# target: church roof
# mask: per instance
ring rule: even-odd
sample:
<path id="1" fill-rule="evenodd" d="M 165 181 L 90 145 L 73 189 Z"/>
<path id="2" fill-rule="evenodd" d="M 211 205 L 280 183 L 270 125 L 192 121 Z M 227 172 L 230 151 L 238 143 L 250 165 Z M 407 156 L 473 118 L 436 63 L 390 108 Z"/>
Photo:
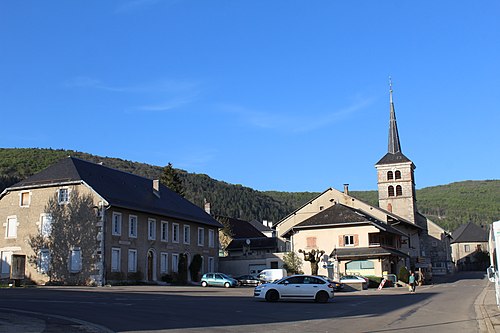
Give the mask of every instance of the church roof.
<path id="1" fill-rule="evenodd" d="M 461 243 L 482 242 L 488 242 L 488 238 L 489 236 L 488 231 L 481 227 L 471 222 L 461 226 L 454 231 L 453 231 L 451 235 L 452 239 L 451 243 Z"/>
<path id="2" fill-rule="evenodd" d="M 159 196 L 153 192 L 153 180 L 73 157 L 68 157 L 32 176 L 6 189 L 5 191 L 42 187 L 59 186 L 75 184 L 86 184 L 90 187 L 110 205 L 118 207 L 190 221 L 221 228 L 221 225 L 202 209 L 160 183 Z"/>

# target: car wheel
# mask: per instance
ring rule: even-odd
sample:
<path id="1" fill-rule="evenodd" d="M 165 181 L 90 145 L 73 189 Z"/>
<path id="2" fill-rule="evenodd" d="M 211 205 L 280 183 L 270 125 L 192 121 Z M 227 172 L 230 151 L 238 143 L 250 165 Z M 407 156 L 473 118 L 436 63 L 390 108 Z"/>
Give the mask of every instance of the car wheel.
<path id="1" fill-rule="evenodd" d="M 275 302 L 279 300 L 279 293 L 275 290 L 270 290 L 266 293 L 265 299 L 269 302 Z"/>
<path id="2" fill-rule="evenodd" d="M 324 303 L 328 302 L 329 297 L 328 293 L 324 291 L 321 291 L 317 293 L 315 297 L 315 301 L 319 303 Z"/>
<path id="3" fill-rule="evenodd" d="M 225 284 L 224 282 L 224 287 L 228 288 L 232 285 L 228 282 L 226 282 Z"/>
<path id="4" fill-rule="evenodd" d="M 206 281 L 202 281 L 201 284 L 202 287 L 207 287 L 208 285 Z"/>

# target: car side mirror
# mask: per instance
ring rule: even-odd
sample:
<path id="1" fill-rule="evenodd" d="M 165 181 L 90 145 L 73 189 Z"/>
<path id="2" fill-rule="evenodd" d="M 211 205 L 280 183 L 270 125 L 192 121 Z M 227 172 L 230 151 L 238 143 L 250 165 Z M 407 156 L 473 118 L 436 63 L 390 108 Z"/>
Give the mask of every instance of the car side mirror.
<path id="1" fill-rule="evenodd" d="M 289 283 L 289 281 L 284 281 L 284 285 L 288 285 Z"/>
<path id="2" fill-rule="evenodd" d="M 495 271 L 494 267 L 490 266 L 491 267 L 488 267 L 487 271 L 487 275 L 490 282 L 495 282 Z"/>

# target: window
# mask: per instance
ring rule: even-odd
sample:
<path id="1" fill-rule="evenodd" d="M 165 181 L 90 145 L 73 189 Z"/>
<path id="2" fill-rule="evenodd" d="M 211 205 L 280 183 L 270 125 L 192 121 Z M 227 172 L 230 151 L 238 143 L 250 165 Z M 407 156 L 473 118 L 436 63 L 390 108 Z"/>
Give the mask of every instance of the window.
<path id="1" fill-rule="evenodd" d="M 16 238 L 17 236 L 17 217 L 13 216 L 7 218 L 6 228 L 6 232 L 5 237 L 8 238 Z"/>
<path id="2" fill-rule="evenodd" d="M 52 217 L 51 215 L 46 213 L 42 213 L 40 216 L 40 232 L 42 236 L 46 237 L 50 236 L 52 229 Z"/>
<path id="3" fill-rule="evenodd" d="M 391 180 L 395 177 L 393 177 L 393 173 L 392 171 L 388 171 L 387 174 L 387 180 Z"/>
<path id="4" fill-rule="evenodd" d="M 25 191 L 20 193 L 20 206 L 23 207 L 29 207 L 30 203 L 30 200 L 31 194 L 29 191 Z"/>
<path id="5" fill-rule="evenodd" d="M 397 185 L 396 188 L 396 196 L 402 196 L 402 187 L 401 185 Z"/>
<path id="6" fill-rule="evenodd" d="M 190 226 L 188 225 L 184 225 L 183 228 L 183 243 L 186 244 L 190 244 Z"/>
<path id="7" fill-rule="evenodd" d="M 121 250 L 118 248 L 112 248 L 111 263 L 111 271 L 114 272 L 119 272 L 120 270 L 120 264 Z"/>
<path id="8" fill-rule="evenodd" d="M 209 272 L 213 272 L 215 271 L 215 267 L 214 266 L 215 262 L 213 257 L 209 257 L 208 260 L 208 270 Z"/>
<path id="9" fill-rule="evenodd" d="M 47 274 L 49 272 L 50 264 L 50 253 L 48 249 L 42 249 L 39 254 L 38 261 L 38 268 L 39 272 L 43 274 Z"/>
<path id="10" fill-rule="evenodd" d="M 70 272 L 72 273 L 76 273 L 81 271 L 82 266 L 81 253 L 81 249 L 79 248 L 74 248 L 71 250 L 70 257 Z"/>
<path id="11" fill-rule="evenodd" d="M 128 272 L 136 272 L 137 270 L 137 250 L 131 249 L 129 249 L 128 252 Z"/>
<path id="12" fill-rule="evenodd" d="M 464 245 L 464 251 L 466 252 L 470 252 L 470 245 Z"/>
<path id="13" fill-rule="evenodd" d="M 204 232 L 204 228 L 200 228 L 199 226 L 198 231 L 198 246 L 204 246 L 204 240 L 205 236 Z"/>
<path id="14" fill-rule="evenodd" d="M 398 170 L 396 170 L 395 173 L 395 179 L 401 179 L 401 172 Z"/>
<path id="15" fill-rule="evenodd" d="M 156 220 L 154 219 L 148 219 L 148 240 L 155 240 L 156 238 Z"/>
<path id="16" fill-rule="evenodd" d="M 168 222 L 164 221 L 161 221 L 161 241 L 168 242 Z"/>
<path id="17" fill-rule="evenodd" d="M 58 190 L 58 203 L 61 204 L 65 204 L 69 202 L 69 189 L 67 188 L 62 188 Z"/>
<path id="18" fill-rule="evenodd" d="M 117 212 L 113 212 L 112 217 L 112 235 L 118 236 L 122 235 L 121 234 L 122 214 Z"/>
<path id="19" fill-rule="evenodd" d="M 394 188 L 393 186 L 389 186 L 388 189 L 388 195 L 389 197 L 393 197 L 394 195 Z"/>
<path id="20" fill-rule="evenodd" d="M 344 235 L 344 246 L 354 246 L 355 244 L 354 239 L 354 235 Z"/>
<path id="21" fill-rule="evenodd" d="M 129 215 L 129 237 L 132 238 L 137 238 L 138 231 L 137 226 L 138 228 L 138 223 L 137 216 L 133 215 Z"/>
<path id="22" fill-rule="evenodd" d="M 210 248 L 214 248 L 215 246 L 215 234 L 213 229 L 209 229 L 208 234 L 209 239 L 208 240 L 209 244 L 208 244 Z"/>
<path id="23" fill-rule="evenodd" d="M 179 255 L 177 254 L 172 254 L 172 272 L 178 272 L 178 265 Z"/>
<path id="24" fill-rule="evenodd" d="M 179 224 L 175 223 L 173 223 L 172 226 L 172 242 L 177 243 L 179 242 Z"/>
<path id="25" fill-rule="evenodd" d="M 316 237 L 307 237 L 306 240 L 306 247 L 310 248 L 314 248 L 318 247 L 316 245 Z"/>
<path id="26" fill-rule="evenodd" d="M 163 274 L 167 274 L 168 272 L 168 253 L 164 252 L 161 252 L 160 255 L 160 273 Z"/>
<path id="27" fill-rule="evenodd" d="M 361 260 L 357 261 L 352 261 L 347 263 L 346 266 L 346 270 L 355 270 L 374 269 L 374 267 L 375 267 L 373 262 L 368 260 Z"/>

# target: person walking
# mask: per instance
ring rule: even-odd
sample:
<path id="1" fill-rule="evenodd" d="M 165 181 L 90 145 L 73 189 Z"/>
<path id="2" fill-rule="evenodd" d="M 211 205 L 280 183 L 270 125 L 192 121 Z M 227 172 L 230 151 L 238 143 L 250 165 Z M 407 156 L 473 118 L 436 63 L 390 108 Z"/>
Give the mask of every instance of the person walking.
<path id="1" fill-rule="evenodd" d="M 411 276 L 410 274 L 409 278 L 410 292 L 413 293 L 415 293 L 416 288 L 416 284 L 415 273 L 413 272 L 411 272 Z"/>

